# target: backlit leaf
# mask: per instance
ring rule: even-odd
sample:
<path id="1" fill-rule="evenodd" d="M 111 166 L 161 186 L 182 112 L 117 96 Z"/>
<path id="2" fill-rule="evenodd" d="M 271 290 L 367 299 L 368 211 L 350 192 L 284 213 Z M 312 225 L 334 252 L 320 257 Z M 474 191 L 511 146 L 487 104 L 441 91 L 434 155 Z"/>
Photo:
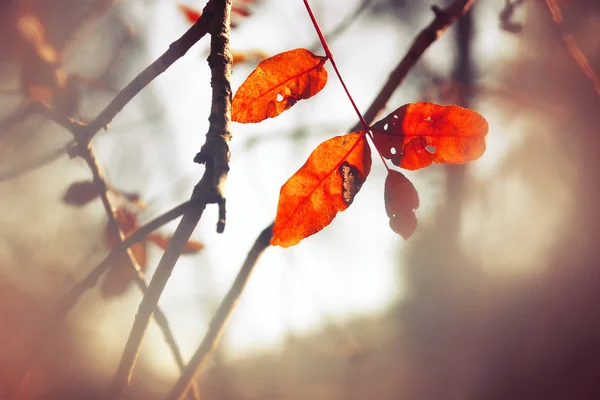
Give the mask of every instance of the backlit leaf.
<path id="1" fill-rule="evenodd" d="M 419 207 L 419 199 L 417 191 L 411 182 L 402 173 L 393 170 L 389 170 L 385 183 L 384 195 L 386 212 L 390 220 L 390 226 L 392 230 L 400 235 L 407 240 L 414 232 L 417 226 L 417 219 L 414 211 Z"/>
<path id="2" fill-rule="evenodd" d="M 82 206 L 87 204 L 96 198 L 100 196 L 100 187 L 91 181 L 82 181 L 71 184 L 65 193 L 62 199 L 64 203 L 75 206 Z"/>
<path id="3" fill-rule="evenodd" d="M 306 162 L 281 188 L 277 214 L 274 224 L 271 245 L 279 245 L 283 247 L 288 247 L 296 244 L 305 238 L 319 231 L 332 222 L 338 211 L 343 211 L 349 207 L 370 172 L 371 162 L 371 155 L 369 146 L 364 137 L 364 132 L 356 132 L 343 136 L 338 136 L 321 143 L 312 153 Z"/>
<path id="4" fill-rule="evenodd" d="M 478 159 L 484 152 L 486 147 L 485 138 L 488 132 L 488 123 L 481 115 L 474 111 L 457 106 L 446 106 L 425 102 L 421 102 L 402 106 L 372 126 L 375 145 L 383 157 L 391 160 L 394 164 L 406 169 L 414 170 L 429 166 L 432 162 L 460 164 Z"/>
<path id="5" fill-rule="evenodd" d="M 319 92 L 325 85 L 327 81 L 327 72 L 324 66 L 327 58 L 318 56 L 307 50 L 302 48 L 281 53 L 260 62 L 237 91 L 232 101 L 232 117 L 233 121 L 245 123 L 254 122 L 259 122 L 267 118 L 275 117 L 291 107 L 299 100 L 310 98 Z"/>

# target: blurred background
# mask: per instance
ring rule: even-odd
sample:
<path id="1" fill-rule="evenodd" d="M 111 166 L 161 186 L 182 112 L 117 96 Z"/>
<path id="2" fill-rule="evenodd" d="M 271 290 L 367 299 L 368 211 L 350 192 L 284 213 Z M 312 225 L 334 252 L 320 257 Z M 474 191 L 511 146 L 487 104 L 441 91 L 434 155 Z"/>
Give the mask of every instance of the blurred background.
<path id="1" fill-rule="evenodd" d="M 464 166 L 434 166 L 406 174 L 420 192 L 419 225 L 414 236 L 405 242 L 389 228 L 383 201 L 384 168 L 374 156 L 372 174 L 348 211 L 338 215 L 331 226 L 290 249 L 270 248 L 262 256 L 222 341 L 197 383 L 205 399 L 600 399 L 600 291 L 599 250 L 600 94 L 566 48 L 565 35 L 575 42 L 594 70 L 600 72 L 600 4 L 597 0 L 559 1 L 564 20 L 558 27 L 544 1 L 481 0 L 429 48 L 394 95 L 382 117 L 404 104 L 425 100 L 471 107 L 490 122 L 487 153 L 479 160 Z M 97 199 L 79 207 L 67 203 L 64 196 L 73 183 L 91 179 L 86 163 L 65 154 L 71 134 L 40 116 L 15 119 L 30 100 L 45 100 L 69 115 L 88 121 L 95 117 L 124 85 L 167 49 L 190 25 L 179 5 L 203 9 L 203 0 L 3 0 L 0 4 L 0 346 L 0 399 L 105 399 L 142 295 L 123 273 L 114 275 L 86 293 L 65 321 L 53 321 L 52 315 L 63 295 L 108 254 L 105 211 Z M 345 133 L 357 119 L 331 69 L 329 83 L 315 98 L 300 103 L 277 118 L 252 125 L 232 124 L 232 164 L 227 184 L 228 218 L 225 234 L 215 234 L 216 208 L 209 207 L 192 238 L 205 248 L 181 258 L 160 301 L 185 359 L 195 351 L 214 312 L 259 233 L 274 219 L 280 188 L 322 140 Z M 191 161 L 205 139 L 210 109 L 210 72 L 206 62 L 209 39 L 205 38 L 135 98 L 92 143 L 116 204 L 136 227 L 188 199 L 204 168 Z M 360 109 L 365 111 L 416 36 L 434 18 L 429 2 L 410 0 L 312 0 L 314 10 L 348 86 Z M 234 0 L 249 15 L 235 14 L 230 46 L 237 56 L 232 83 L 235 91 L 261 58 L 301 46 L 323 54 L 302 1 Z M 132 399 L 161 399 L 178 377 L 178 368 L 156 324 L 151 322 L 129 393 Z M 162 251 L 155 243 L 144 242 L 137 251 L 148 276 L 154 271 Z M 20 371 L 34 359 L 33 365 L 19 391 Z M 159 230 L 165 238 L 174 232 L 176 221 Z M 30 353 L 42 336 L 45 350 Z"/>

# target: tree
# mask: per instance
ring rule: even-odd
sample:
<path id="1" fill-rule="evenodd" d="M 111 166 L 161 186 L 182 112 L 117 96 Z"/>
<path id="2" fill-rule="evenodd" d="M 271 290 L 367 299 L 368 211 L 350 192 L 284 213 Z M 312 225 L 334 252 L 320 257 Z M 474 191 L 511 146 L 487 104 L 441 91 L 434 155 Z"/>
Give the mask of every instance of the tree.
<path id="1" fill-rule="evenodd" d="M 19 60 L 22 94 L 31 101 L 15 109 L 2 121 L 3 143 L 13 157 L 19 155 L 18 143 L 28 141 L 13 135 L 33 121 L 40 123 L 50 119 L 72 134 L 72 139 L 58 150 L 33 155 L 24 165 L 10 166 L 3 178 L 13 182 L 25 172 L 44 165 L 65 153 L 84 160 L 92 173 L 92 179 L 76 179 L 61 194 L 65 202 L 81 205 L 100 197 L 110 223 L 97 237 L 107 235 L 112 241 L 110 254 L 93 272 L 77 282 L 62 301 L 52 301 L 59 309 L 43 326 L 43 334 L 25 341 L 30 347 L 30 354 L 21 355 L 22 363 L 15 370 L 14 375 L 22 388 L 10 388 L 9 396 L 25 387 L 41 353 L 53 340 L 64 316 L 86 290 L 94 286 L 103 272 L 112 273 L 116 281 L 126 285 L 132 280 L 147 294 L 142 303 L 112 390 L 112 398 L 119 398 L 126 386 L 151 316 L 155 316 L 183 373 L 170 394 L 170 398 L 181 398 L 193 381 L 193 377 L 217 343 L 223 327 L 262 252 L 272 243 L 270 226 L 259 235 L 230 291 L 219 307 L 204 339 L 187 368 L 165 318 L 169 314 L 154 308 L 179 256 L 184 250 L 199 251 L 202 244 L 188 241 L 207 204 L 218 204 L 217 232 L 225 229 L 225 209 L 224 182 L 229 170 L 229 145 L 228 96 L 232 93 L 229 82 L 227 46 L 228 30 L 227 11 L 232 5 L 219 1 L 209 1 L 193 26 L 162 55 L 121 91 L 114 91 L 111 79 L 117 57 L 108 59 L 99 80 L 91 80 L 64 72 L 61 46 L 73 41 L 72 29 L 65 27 L 63 33 L 55 33 L 51 22 L 40 23 L 33 10 L 28 15 L 16 1 L 10 24 L 20 42 L 9 59 Z M 210 64 L 213 86 L 212 107 L 206 142 L 194 160 L 205 165 L 204 175 L 194 190 L 192 198 L 145 225 L 138 223 L 135 210 L 143 204 L 135 189 L 119 187 L 106 177 L 107 162 L 102 169 L 99 165 L 96 145 L 89 147 L 92 138 L 109 124 L 147 84 L 166 70 L 206 33 L 211 35 Z M 450 167 L 447 171 L 447 203 L 440 211 L 430 232 L 417 236 L 413 264 L 421 270 L 424 263 L 433 266 L 434 277 L 448 265 L 471 264 L 462 252 L 459 238 L 464 202 L 465 169 Z M 446 8 L 434 8 L 433 22 L 419 34 L 410 50 L 401 60 L 364 116 L 363 124 L 353 128 L 358 143 L 363 141 L 368 127 L 373 128 L 376 147 L 381 151 L 383 131 L 387 131 L 398 111 L 374 126 L 375 118 L 422 53 L 449 26 L 472 5 L 473 1 L 455 1 Z M 463 19 L 459 26 L 459 59 L 451 89 L 459 90 L 458 103 L 468 106 L 473 93 L 479 93 L 471 69 L 469 19 Z M 342 160 L 339 173 L 343 178 L 340 198 L 345 201 L 344 209 L 350 204 L 368 174 L 368 169 Z M 109 92 L 107 106 L 87 120 L 77 115 L 81 99 L 87 99 L 81 92 L 82 86 L 91 86 Z M 388 201 L 388 213 L 395 231 L 410 237 L 416 204 L 412 199 L 403 211 Z M 144 286 L 145 243 L 152 243 L 167 247 L 149 289 Z M 442 288 L 452 295 L 479 281 L 479 274 L 473 271 L 465 281 L 465 274 L 447 275 Z M 508 1 L 502 15 L 502 26 L 511 31 L 518 31 L 511 15 L 521 2 Z M 86 11 L 92 20 L 107 13 L 112 2 L 94 1 Z M 163 230 L 158 234 L 153 230 L 182 215 L 183 219 L 171 239 Z M 595 78 L 580 57 L 575 57 L 578 72 L 593 82 Z M 396 144 L 391 144 L 383 156 L 399 166 L 408 158 L 398 159 L 392 150 Z M 423 285 L 425 296 L 432 295 L 427 285 L 431 278 L 424 274 L 413 283 Z M 562 35 L 570 55 L 578 55 L 572 44 L 577 42 Z M 420 143 L 402 141 L 403 156 Z M 557 17 L 556 4 L 548 2 L 554 20 L 551 26 L 563 22 Z M 440 80 L 435 71 L 421 71 L 431 81 Z M 413 150 L 415 154 L 426 154 L 428 142 Z M 391 188 L 404 187 L 405 183 L 389 183 L 387 194 L 394 192 Z M 302 218 L 289 226 L 293 232 L 303 222 Z M 326 48 L 324 60 L 334 62 L 330 52 Z M 41 5 L 32 2 L 30 8 L 39 13 Z M 123 259 L 123 251 L 138 242 Z M 588 198 L 591 205 L 594 198 L 584 193 L 581 198 Z M 435 315 L 434 310 L 426 309 L 425 315 Z M 359 4 L 358 13 L 362 10 L 368 2 Z M 421 326 L 418 321 L 410 325 L 416 328 Z M 436 153 L 443 144 L 436 142 Z M 423 259 L 424 254 L 438 257 Z M 245 16 L 238 10 L 237 19 Z M 347 139 L 330 139 L 345 143 Z M 72 22 L 80 21 L 80 17 L 73 17 Z M 123 38 L 131 37 L 123 30 Z M 314 234 L 314 226 L 306 231 Z M 118 47 L 119 38 L 112 41 Z M 431 334 L 436 330 L 424 328 Z M 397 215 L 403 215 L 398 224 Z"/>

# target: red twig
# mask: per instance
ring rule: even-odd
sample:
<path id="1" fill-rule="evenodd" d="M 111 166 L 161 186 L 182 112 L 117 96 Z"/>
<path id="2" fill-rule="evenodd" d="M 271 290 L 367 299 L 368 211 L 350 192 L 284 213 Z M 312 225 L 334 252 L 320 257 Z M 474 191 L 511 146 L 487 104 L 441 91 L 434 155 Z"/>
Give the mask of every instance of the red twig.
<path id="1" fill-rule="evenodd" d="M 355 103 L 338 69 L 333 56 L 330 50 L 326 40 L 315 17 L 309 4 L 308 0 L 303 0 L 308 13 L 323 47 L 327 57 L 330 61 L 337 75 L 339 80 L 343 87 L 359 119 L 362 124 L 364 131 L 368 131 L 369 127 Z"/>

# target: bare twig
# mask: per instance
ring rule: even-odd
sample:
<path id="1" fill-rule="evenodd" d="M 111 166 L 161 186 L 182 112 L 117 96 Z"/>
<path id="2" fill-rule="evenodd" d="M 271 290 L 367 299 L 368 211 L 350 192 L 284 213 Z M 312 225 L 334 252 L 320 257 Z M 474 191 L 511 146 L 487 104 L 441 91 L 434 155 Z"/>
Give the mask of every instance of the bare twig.
<path id="1" fill-rule="evenodd" d="M 206 142 L 193 161 L 205 164 L 206 168 L 202 178 L 193 191 L 190 206 L 185 212 L 182 219 L 160 261 L 146 293 L 141 302 L 111 389 L 111 399 L 121 399 L 130 381 L 138 354 L 151 317 L 155 310 L 161 295 L 182 250 L 200 219 L 206 204 L 217 204 L 219 208 L 219 219 L 216 230 L 221 233 L 225 226 L 225 200 L 224 187 L 229 167 L 229 142 L 231 135 L 229 131 L 229 124 L 231 117 L 231 89 L 230 85 L 232 56 L 229 51 L 229 35 L 231 0 L 210 0 L 205 9 L 210 7 L 214 14 L 211 23 L 211 49 L 208 62 L 211 69 L 212 101 L 209 130 L 206 135 Z M 110 118 L 110 105 L 106 114 Z M 114 108 L 118 111 L 118 101 Z M 100 119 L 100 125 L 105 120 Z"/>
<path id="2" fill-rule="evenodd" d="M 217 345 L 228 319 L 238 302 L 240 297 L 259 258 L 265 249 L 269 247 L 272 234 L 272 230 L 273 224 L 263 230 L 256 240 L 249 252 L 232 286 L 215 313 L 209 326 L 208 330 L 201 343 L 182 374 L 167 396 L 166 400 L 182 400 L 194 379 L 198 374 L 204 362 Z"/>
<path id="3" fill-rule="evenodd" d="M 572 34 L 565 32 L 563 28 L 563 21 L 562 12 L 555 0 L 546 0 L 547 7 L 555 23 L 557 34 L 561 36 L 565 46 L 572 58 L 577 64 L 581 70 L 591 82 L 597 94 L 600 96 L 600 79 L 589 63 L 585 55 L 578 46 Z"/>
<path id="4" fill-rule="evenodd" d="M 358 17 L 366 10 L 367 10 L 373 1 L 374 0 L 362 0 L 362 2 L 356 7 L 355 11 L 338 23 L 331 31 L 327 32 L 325 36 L 327 37 L 329 43 L 330 43 L 337 39 L 343 32 L 347 30 Z M 309 48 L 313 52 L 320 50 L 322 48 L 320 40 L 317 39 Z"/>
<path id="5" fill-rule="evenodd" d="M 387 81 L 367 111 L 363 115 L 367 122 L 372 123 L 380 112 L 383 110 L 394 92 L 401 84 L 410 70 L 416 63 L 428 47 L 440 37 L 448 27 L 452 25 L 456 20 L 467 12 L 475 2 L 475 0 L 455 0 L 447 9 L 443 10 L 435 6 L 432 8 L 434 12 L 435 16 L 434 20 L 424 29 L 419 34 L 413 42 L 407 53 L 391 73 Z M 361 130 L 362 126 L 359 121 L 351 130 L 351 132 Z"/>
<path id="6" fill-rule="evenodd" d="M 523 27 L 522 23 L 514 22 L 514 14 L 518 7 L 524 3 L 524 0 L 505 0 L 505 7 L 501 11 L 499 16 L 500 28 L 508 32 L 514 33 L 518 33 L 522 31 Z"/>
<path id="7" fill-rule="evenodd" d="M 67 154 L 68 150 L 75 142 L 73 141 L 65 146 L 51 152 L 39 158 L 25 163 L 21 166 L 10 171 L 4 173 L 0 173 L 0 182 L 2 182 L 17 178 L 23 174 L 30 172 L 45 166 L 53 162 L 62 156 Z"/>

